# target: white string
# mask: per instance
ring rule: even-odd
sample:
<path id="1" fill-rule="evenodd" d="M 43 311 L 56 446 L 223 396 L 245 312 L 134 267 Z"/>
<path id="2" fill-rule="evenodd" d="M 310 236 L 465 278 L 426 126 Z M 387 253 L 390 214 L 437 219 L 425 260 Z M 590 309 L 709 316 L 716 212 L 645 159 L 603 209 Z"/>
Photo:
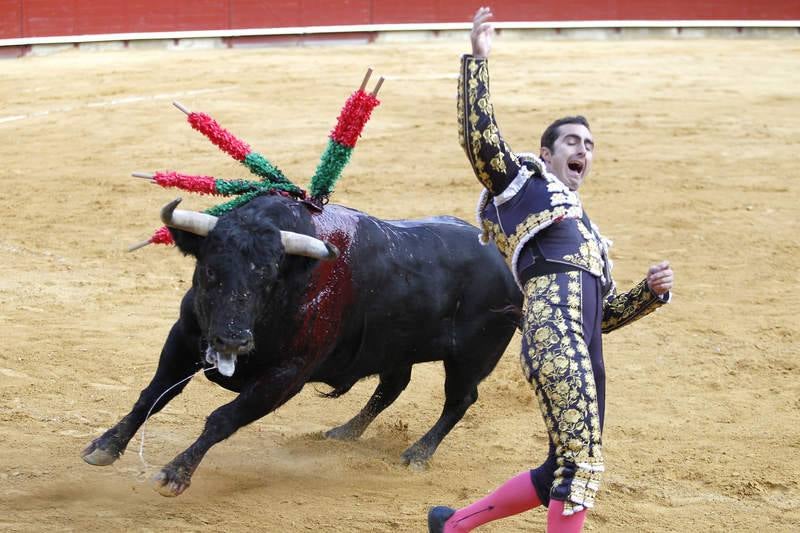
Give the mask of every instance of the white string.
<path id="1" fill-rule="evenodd" d="M 198 370 L 168 388 L 157 398 L 148 411 L 145 420 L 142 425 L 140 437 L 139 453 L 138 454 L 143 467 L 146 469 L 151 466 L 144 460 L 143 451 L 146 425 L 153 410 L 163 396 L 177 386 L 193 378 L 200 370 Z M 211 367 L 202 369 L 205 372 L 216 369 L 216 365 Z"/>

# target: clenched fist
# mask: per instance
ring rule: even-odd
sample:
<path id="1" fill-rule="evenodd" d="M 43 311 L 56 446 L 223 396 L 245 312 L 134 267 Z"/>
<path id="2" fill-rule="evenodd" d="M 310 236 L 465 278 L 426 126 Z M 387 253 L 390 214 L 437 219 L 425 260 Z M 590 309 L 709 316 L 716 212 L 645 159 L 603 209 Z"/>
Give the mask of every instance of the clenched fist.
<path id="1" fill-rule="evenodd" d="M 647 284 L 650 290 L 659 297 L 668 292 L 672 289 L 674 281 L 674 274 L 670 266 L 668 261 L 663 261 L 650 267 L 647 274 Z"/>

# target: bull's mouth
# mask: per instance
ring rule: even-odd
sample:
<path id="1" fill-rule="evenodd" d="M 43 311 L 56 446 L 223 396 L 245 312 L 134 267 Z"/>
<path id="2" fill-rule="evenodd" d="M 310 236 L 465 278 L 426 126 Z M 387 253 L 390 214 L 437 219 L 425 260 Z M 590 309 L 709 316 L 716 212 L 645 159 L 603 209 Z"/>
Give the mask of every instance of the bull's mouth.
<path id="1" fill-rule="evenodd" d="M 208 363 L 214 365 L 221 375 L 228 377 L 231 377 L 235 372 L 237 360 L 237 353 L 221 353 L 209 346 L 206 350 L 205 358 Z"/>

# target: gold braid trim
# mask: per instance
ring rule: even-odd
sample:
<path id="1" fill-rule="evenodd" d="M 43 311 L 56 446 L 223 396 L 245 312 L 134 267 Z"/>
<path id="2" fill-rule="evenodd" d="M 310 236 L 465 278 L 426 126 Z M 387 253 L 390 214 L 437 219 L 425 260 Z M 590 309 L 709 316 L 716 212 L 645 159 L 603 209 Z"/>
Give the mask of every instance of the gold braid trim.
<path id="1" fill-rule="evenodd" d="M 459 75 L 457 103 L 458 140 L 460 145 L 466 152 L 465 129 L 465 116 L 464 93 L 464 89 L 465 75 L 463 65 Z"/>
<path id="2" fill-rule="evenodd" d="M 604 470 L 604 466 L 602 458 L 588 462 L 578 463 L 570 488 L 569 499 L 564 502 L 564 509 L 562 513 L 566 517 L 586 509 L 590 509 L 594 507 L 596 494 L 599 489 L 600 484 Z M 563 474 L 563 466 L 556 470 L 555 475 L 557 479 Z"/>
<path id="3" fill-rule="evenodd" d="M 543 229 L 564 218 L 579 218 L 582 214 L 582 208 L 578 206 L 560 205 L 547 210 L 531 214 L 518 224 L 510 235 L 504 234 L 499 225 L 485 218 L 481 220 L 483 229 L 495 242 L 498 248 L 503 255 L 509 267 L 513 268 L 512 262 L 514 253 L 519 246 Z"/>
<path id="4" fill-rule="evenodd" d="M 646 280 L 642 280 L 631 290 L 623 294 L 610 293 L 606 298 L 603 308 L 602 333 L 607 333 L 637 320 L 651 313 L 661 306 L 666 303 L 649 290 Z"/>

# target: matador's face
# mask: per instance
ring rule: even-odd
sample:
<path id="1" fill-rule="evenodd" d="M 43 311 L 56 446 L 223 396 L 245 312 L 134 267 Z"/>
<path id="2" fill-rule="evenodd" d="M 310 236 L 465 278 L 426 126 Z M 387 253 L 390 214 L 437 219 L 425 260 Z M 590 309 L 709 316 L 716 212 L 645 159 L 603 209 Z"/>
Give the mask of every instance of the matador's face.
<path id="1" fill-rule="evenodd" d="M 572 191 L 576 191 L 588 175 L 592 164 L 594 145 L 592 134 L 583 124 L 564 124 L 559 127 L 558 136 L 554 143 L 552 151 L 546 147 L 541 147 L 541 156 L 551 172 Z"/>

